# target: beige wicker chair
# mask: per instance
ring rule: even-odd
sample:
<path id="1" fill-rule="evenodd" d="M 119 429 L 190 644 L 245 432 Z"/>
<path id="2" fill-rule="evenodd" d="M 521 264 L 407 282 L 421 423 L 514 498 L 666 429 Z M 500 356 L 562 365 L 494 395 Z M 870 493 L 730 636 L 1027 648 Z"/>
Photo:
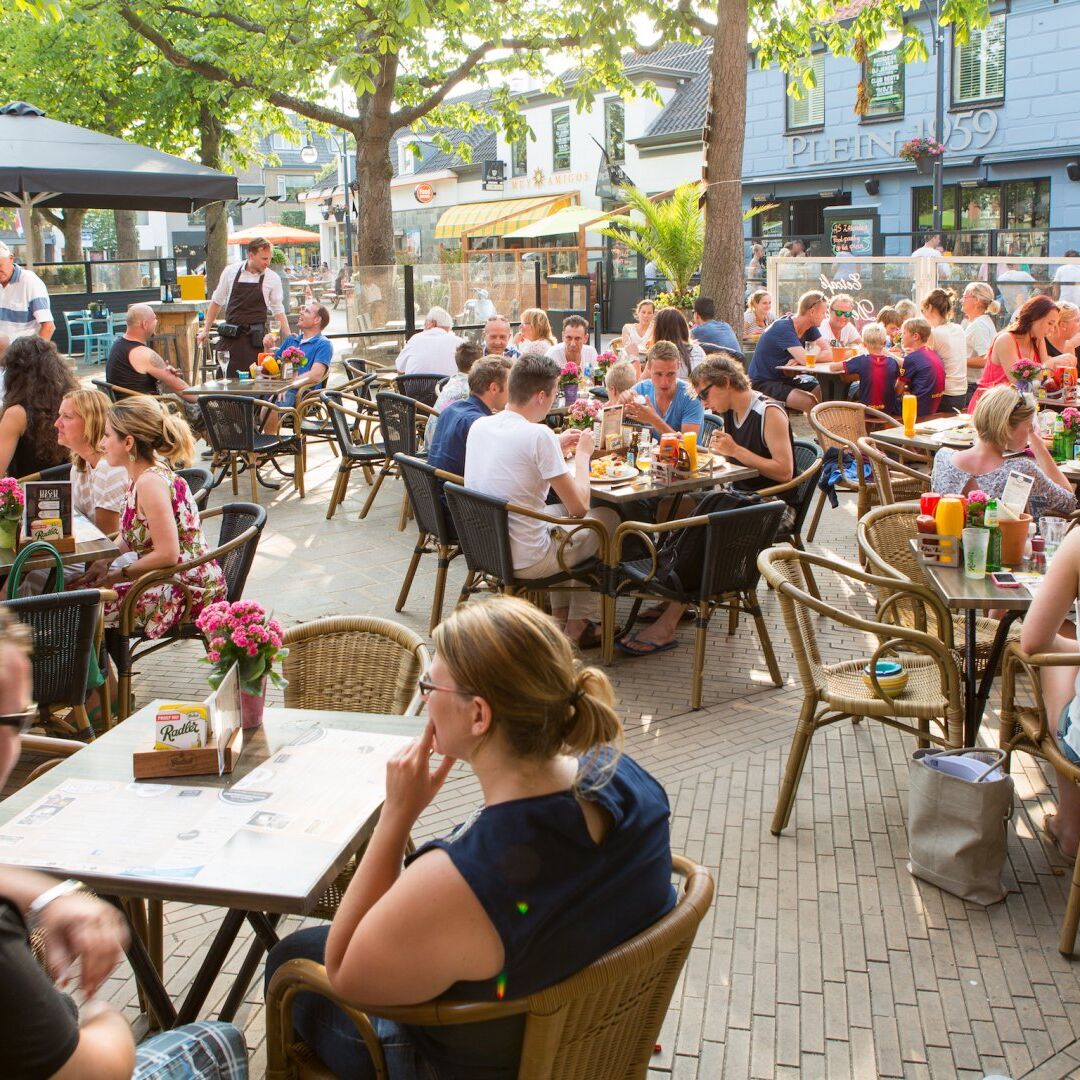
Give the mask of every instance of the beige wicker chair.
<path id="1" fill-rule="evenodd" d="M 824 453 L 833 448 L 852 455 L 856 461 L 862 463 L 858 440 L 883 427 L 900 427 L 899 421 L 885 413 L 857 402 L 835 401 L 818 403 L 811 411 L 807 418 Z M 854 483 L 842 479 L 835 486 L 837 491 L 857 492 L 857 513 L 860 518 L 877 499 L 875 488 L 866 480 L 861 467 L 856 470 L 857 478 Z M 823 490 L 819 495 L 806 540 L 810 543 L 814 537 L 827 496 Z M 919 493 L 908 478 L 894 482 L 896 498 L 908 498 Z"/>
<path id="2" fill-rule="evenodd" d="M 331 999 L 349 1015 L 367 1044 L 380 1080 L 388 1077 L 382 1052 L 365 1011 L 408 1024 L 429 1026 L 483 1021 L 525 1015 L 525 1032 L 518 1080 L 627 1080 L 646 1077 L 672 995 L 699 926 L 712 901 L 714 884 L 708 869 L 673 854 L 673 869 L 686 882 L 675 908 L 649 928 L 564 981 L 523 999 L 498 1002 L 475 1002 L 441 999 L 419 1005 L 372 1009 L 350 1006 L 332 992 L 323 966 L 307 960 L 290 960 L 275 973 L 267 993 L 267 1080 L 329 1080 L 333 1077 L 305 1043 L 295 1041 L 292 1026 L 292 1005 L 297 992 L 314 992 Z"/>
<path id="3" fill-rule="evenodd" d="M 1063 755 L 1054 734 L 1057 716 L 1052 726 L 1048 721 L 1041 689 L 1040 668 L 1055 666 L 1075 667 L 1078 661 L 1076 654 L 1025 654 L 1016 643 L 1009 643 L 1003 661 L 1002 711 L 999 732 L 999 746 L 1007 754 L 1005 766 L 1008 770 L 1013 750 L 1028 753 L 1050 763 L 1057 772 L 1080 785 L 1080 768 Z M 1073 955 L 1080 918 L 1080 851 L 1073 870 L 1065 914 L 1059 938 L 1059 951 L 1066 956 Z M 1032 704 L 1019 704 L 1017 699 L 1020 679 L 1027 683 Z"/>
<path id="4" fill-rule="evenodd" d="M 921 510 L 917 502 L 904 502 L 873 508 L 858 522 L 856 535 L 859 551 L 868 571 L 886 578 L 897 578 L 931 590 L 930 582 L 910 543 L 917 535 L 915 521 Z M 942 641 L 953 653 L 958 664 L 963 668 L 964 614 L 949 611 L 934 592 L 934 617 L 942 621 Z M 992 651 L 999 624 L 997 620 L 979 616 L 976 621 L 976 668 L 978 673 L 984 673 Z M 894 606 L 889 613 L 907 626 L 922 630 L 928 623 L 925 606 L 919 602 Z M 1010 629 L 1010 639 L 1017 639 L 1021 628 L 1015 623 Z M 890 588 L 878 589 L 879 599 L 883 601 L 890 595 Z"/>
<path id="5" fill-rule="evenodd" d="M 933 459 L 928 455 L 898 447 L 874 439 L 872 435 L 857 439 L 857 446 L 871 467 L 877 502 L 881 505 L 888 505 L 930 490 L 930 472 Z M 903 491 L 903 496 L 898 495 L 897 491 Z"/>
<path id="6" fill-rule="evenodd" d="M 845 590 L 859 592 L 862 586 L 893 590 L 891 605 L 922 601 L 932 608 L 932 593 L 900 579 L 875 576 L 843 563 L 787 547 L 773 547 L 758 558 L 762 574 L 777 593 L 805 694 L 770 830 L 777 836 L 787 825 L 813 734 L 824 726 L 843 719 L 868 717 L 916 736 L 921 746 L 933 742 L 950 748 L 962 746 L 964 707 L 959 671 L 951 653 L 939 640 L 940 628 L 932 627 L 927 632 L 858 616 L 835 605 L 816 599 L 807 591 L 804 568 L 808 564 L 837 576 Z M 814 614 L 879 640 L 872 655 L 831 663 L 823 662 L 818 646 L 818 624 Z M 904 691 L 894 698 L 880 688 L 876 697 L 863 681 L 863 669 L 870 663 L 900 655 L 910 678 Z M 935 721 L 941 732 L 930 730 Z"/>

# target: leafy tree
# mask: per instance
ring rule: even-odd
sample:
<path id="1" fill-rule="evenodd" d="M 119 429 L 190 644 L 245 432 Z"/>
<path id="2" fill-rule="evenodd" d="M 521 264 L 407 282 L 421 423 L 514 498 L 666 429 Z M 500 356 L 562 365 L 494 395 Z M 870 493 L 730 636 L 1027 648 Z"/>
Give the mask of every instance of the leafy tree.
<path id="1" fill-rule="evenodd" d="M 508 85 L 494 85 L 484 103 L 446 102 L 467 79 L 482 84 L 513 71 L 547 75 L 553 57 L 569 56 L 580 63 L 572 88 L 580 106 L 590 102 L 600 87 L 632 90 L 618 63 L 622 47 L 634 44 L 633 14 L 647 9 L 650 0 L 594 0 L 585 19 L 577 8 L 554 0 L 505 0 L 492 4 L 474 4 L 467 0 L 376 0 L 358 6 L 329 0 L 159 0 L 102 0 L 177 68 L 258 96 L 270 104 L 351 134 L 356 144 L 356 180 L 361 194 L 357 254 L 363 265 L 389 265 L 395 262 L 390 194 L 390 141 L 400 128 L 470 127 L 480 122 L 500 124 L 511 140 L 528 133 Z M 331 83 L 346 104 L 334 104 L 327 90 L 327 69 Z M 468 146 L 457 147 L 467 157 Z"/>
<path id="2" fill-rule="evenodd" d="M 706 2 L 679 0 L 679 4 L 656 13 L 656 23 L 663 36 L 693 38 L 698 35 L 711 40 L 709 115 L 706 137 L 704 202 L 706 218 L 701 292 L 715 299 L 721 317 L 736 325 L 743 305 L 744 278 L 741 180 L 745 129 L 747 42 L 763 66 L 777 66 L 794 77 L 788 91 L 796 95 L 815 84 L 810 59 L 813 47 L 823 45 L 835 55 L 860 59 L 879 44 L 889 28 L 904 27 L 903 56 L 905 62 L 927 59 L 927 48 L 919 29 L 903 21 L 920 7 L 920 0 L 867 0 L 853 18 L 841 20 L 837 13 L 848 14 L 853 5 L 837 0 L 710 0 Z M 988 0 L 941 0 L 941 24 L 952 26 L 959 40 L 964 41 L 971 28 L 984 25 L 989 17 Z"/>

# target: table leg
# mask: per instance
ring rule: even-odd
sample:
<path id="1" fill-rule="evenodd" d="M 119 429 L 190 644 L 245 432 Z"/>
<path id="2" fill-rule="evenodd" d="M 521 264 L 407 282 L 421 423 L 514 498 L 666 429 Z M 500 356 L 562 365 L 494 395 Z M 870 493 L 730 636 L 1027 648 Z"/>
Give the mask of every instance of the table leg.
<path id="1" fill-rule="evenodd" d="M 261 913 L 249 913 L 248 920 L 256 931 L 256 938 L 251 944 L 242 966 L 218 1016 L 219 1021 L 232 1022 L 258 970 L 264 954 L 279 940 L 275 930 L 281 916 L 276 914 L 268 916 Z M 268 929 L 274 941 L 270 942 L 263 936 Z"/>
<path id="2" fill-rule="evenodd" d="M 159 974 L 123 903 L 117 897 L 105 897 L 109 902 L 114 904 L 124 915 L 129 927 L 129 941 L 125 951 L 134 973 L 138 987 L 147 1000 L 148 1009 L 163 1031 L 177 1026 L 178 1015 Z"/>
<path id="3" fill-rule="evenodd" d="M 991 648 L 987 665 L 978 689 L 976 705 L 974 734 L 970 745 L 975 746 L 974 735 L 977 735 L 1002 655 L 1008 640 L 1010 626 L 1024 613 L 1017 611 L 1006 611 L 999 623 Z"/>
<path id="4" fill-rule="evenodd" d="M 220 926 L 183 1002 L 176 1021 L 180 1025 L 191 1023 L 198 1019 L 201 1010 L 224 963 L 247 914 L 242 910 L 228 909 Z"/>
<path id="5" fill-rule="evenodd" d="M 147 900 L 147 949 L 151 959 L 160 976 L 163 976 L 163 902 L 159 900 Z"/>
<path id="6" fill-rule="evenodd" d="M 977 613 L 975 609 L 966 609 L 965 614 L 965 635 L 964 652 L 965 656 L 964 673 L 965 696 L 964 705 L 964 745 L 969 747 L 975 745 L 979 721 L 977 706 L 978 689 L 976 678 L 976 617 Z"/>

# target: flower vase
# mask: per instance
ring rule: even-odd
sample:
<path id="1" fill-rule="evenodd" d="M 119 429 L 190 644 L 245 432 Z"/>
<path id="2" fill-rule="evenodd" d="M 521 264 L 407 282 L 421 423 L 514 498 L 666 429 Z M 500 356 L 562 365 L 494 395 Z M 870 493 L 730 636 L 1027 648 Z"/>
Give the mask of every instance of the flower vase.
<path id="1" fill-rule="evenodd" d="M 578 383 L 566 383 L 563 388 L 564 398 L 567 406 L 571 405 L 577 401 L 579 389 Z"/>
<path id="2" fill-rule="evenodd" d="M 262 727 L 266 690 L 266 677 L 264 676 L 257 684 L 240 684 L 240 702 L 241 726 L 245 731 Z"/>
<path id="3" fill-rule="evenodd" d="M 8 550 L 14 550 L 16 545 L 19 525 L 18 519 L 0 519 L 0 548 Z"/>
<path id="4" fill-rule="evenodd" d="M 927 156 L 919 156 L 912 159 L 917 172 L 922 175 L 928 175 L 932 172 L 933 162 L 931 158 Z"/>
<path id="5" fill-rule="evenodd" d="M 1033 385 L 1031 380 L 1018 378 L 1015 384 L 1017 391 L 1022 394 L 1028 394 L 1032 393 Z"/>

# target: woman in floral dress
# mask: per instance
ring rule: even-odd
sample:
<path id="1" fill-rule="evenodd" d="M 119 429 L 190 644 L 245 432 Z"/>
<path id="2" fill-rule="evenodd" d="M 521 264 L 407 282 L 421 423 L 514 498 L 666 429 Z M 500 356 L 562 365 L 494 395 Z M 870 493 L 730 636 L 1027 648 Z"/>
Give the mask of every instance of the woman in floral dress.
<path id="1" fill-rule="evenodd" d="M 118 600 L 105 604 L 105 625 L 116 625 L 124 595 L 141 575 L 204 556 L 210 549 L 202 531 L 200 517 L 186 482 L 172 471 L 171 466 L 192 460 L 195 445 L 188 424 L 180 417 L 168 412 L 151 396 L 138 396 L 113 404 L 108 411 L 101 451 L 110 465 L 124 466 L 130 479 L 121 519 L 120 556 L 110 564 L 103 560 L 92 565 L 74 587 L 110 588 L 118 592 Z M 169 583 L 148 587 L 136 600 L 136 625 L 147 638 L 160 638 L 185 618 L 193 620 L 205 607 L 225 597 L 226 589 L 222 569 L 212 560 L 179 574 L 178 580 L 186 586 L 192 603 L 187 611 L 185 590 Z"/>

